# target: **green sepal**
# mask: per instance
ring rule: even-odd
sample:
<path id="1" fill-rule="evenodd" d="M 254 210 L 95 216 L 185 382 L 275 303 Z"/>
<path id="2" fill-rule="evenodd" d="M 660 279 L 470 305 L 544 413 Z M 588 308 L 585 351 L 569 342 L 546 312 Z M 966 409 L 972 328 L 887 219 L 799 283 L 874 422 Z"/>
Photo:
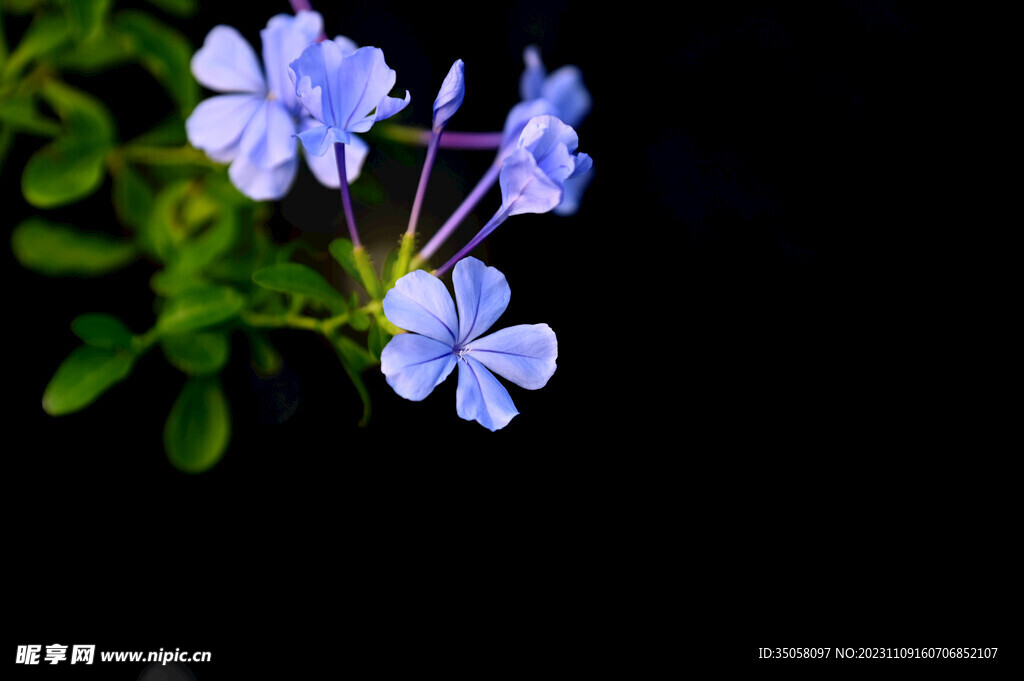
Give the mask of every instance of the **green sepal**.
<path id="1" fill-rule="evenodd" d="M 179 470 L 189 473 L 199 473 L 208 470 L 221 459 L 230 441 L 231 429 L 231 416 L 228 404 L 218 379 L 207 377 L 192 377 L 187 381 L 169 413 L 164 430 L 164 444 L 169 461 Z"/>
<path id="2" fill-rule="evenodd" d="M 409 266 L 415 247 L 415 235 L 410 235 L 407 233 L 403 233 L 397 254 L 390 270 L 386 269 L 385 280 L 389 289 L 393 286 L 395 282 L 409 272 Z"/>
<path id="3" fill-rule="evenodd" d="M 230 352 L 230 335 L 223 331 L 201 331 L 196 333 L 166 334 L 160 338 L 161 347 L 168 362 L 184 373 L 192 375 L 206 375 L 218 373 L 227 362 Z"/>
<path id="4" fill-rule="evenodd" d="M 133 346 L 133 335 L 130 329 L 118 318 L 108 314 L 96 313 L 88 313 L 77 316 L 71 323 L 71 331 L 87 345 L 109 349 L 131 350 Z"/>
<path id="5" fill-rule="evenodd" d="M 208 285 L 186 289 L 168 301 L 158 318 L 156 326 L 157 331 L 161 336 L 192 331 L 222 323 L 235 317 L 245 306 L 245 298 L 231 287 Z"/>
<path id="6" fill-rule="evenodd" d="M 301 295 L 321 302 L 327 305 L 334 314 L 344 314 L 349 309 L 343 296 L 318 273 L 307 266 L 297 263 L 278 263 L 252 273 L 253 282 L 268 289 L 293 295 Z"/>
<path id="7" fill-rule="evenodd" d="M 44 391 L 42 402 L 43 409 L 49 414 L 55 416 L 73 413 L 89 405 L 112 386 L 126 378 L 130 373 L 136 358 L 135 354 L 129 351 L 86 345 L 74 349 L 57 369 Z"/>
<path id="8" fill-rule="evenodd" d="M 80 230 L 68 225 L 50 222 L 39 217 L 30 217 L 15 227 L 11 236 L 11 248 L 16 258 L 24 267 L 40 273 L 52 276 L 98 276 L 121 268 L 136 260 L 138 256 L 137 249 L 132 242 L 115 238 L 102 232 Z"/>

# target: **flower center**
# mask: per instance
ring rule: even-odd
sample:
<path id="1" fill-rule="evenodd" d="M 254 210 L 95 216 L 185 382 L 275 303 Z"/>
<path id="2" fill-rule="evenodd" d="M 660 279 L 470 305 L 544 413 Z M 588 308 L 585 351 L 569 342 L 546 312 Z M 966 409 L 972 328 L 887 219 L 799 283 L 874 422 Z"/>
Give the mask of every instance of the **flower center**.
<path id="1" fill-rule="evenodd" d="M 467 347 L 459 346 L 458 345 L 453 348 L 453 351 L 457 354 L 460 359 L 465 357 L 466 354 L 470 352 L 471 348 Z"/>

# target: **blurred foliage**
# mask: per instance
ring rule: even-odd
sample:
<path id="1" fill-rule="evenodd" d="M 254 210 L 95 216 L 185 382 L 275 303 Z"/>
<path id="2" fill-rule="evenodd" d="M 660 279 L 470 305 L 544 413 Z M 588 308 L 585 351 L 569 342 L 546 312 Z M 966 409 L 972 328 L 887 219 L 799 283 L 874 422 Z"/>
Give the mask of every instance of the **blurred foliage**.
<path id="1" fill-rule="evenodd" d="M 379 275 L 366 253 L 344 238 L 330 243 L 330 254 L 363 290 L 346 298 L 313 267 L 293 260 L 307 254 L 301 243 L 276 244 L 266 223 L 273 207 L 246 199 L 229 183 L 226 169 L 187 144 L 183 123 L 200 99 L 200 89 L 189 69 L 194 46 L 168 22 L 195 14 L 198 0 L 148 0 L 154 11 L 118 7 L 114 0 L 0 0 L 0 170 L 8 179 L 19 172 L 22 196 L 34 213 L 14 227 L 10 235 L 11 252 L 23 267 L 49 277 L 98 277 L 141 261 L 151 268 L 152 326 L 139 331 L 101 308 L 114 301 L 99 301 L 69 323 L 80 344 L 58 365 L 43 394 L 43 409 L 53 417 L 82 410 L 130 375 L 140 357 L 159 345 L 163 357 L 186 377 L 167 417 L 163 440 L 169 461 L 182 472 L 199 473 L 218 463 L 229 445 L 232 413 L 221 382 L 222 371 L 231 360 L 232 336 L 237 330 L 247 337 L 252 367 L 264 377 L 281 370 L 282 358 L 272 342 L 273 329 L 300 328 L 319 334 L 330 344 L 363 403 L 362 425 L 370 418 L 370 403 L 362 372 L 379 364 L 380 351 L 397 330 L 383 318 L 380 300 L 403 272 L 392 252 Z M 127 66 L 139 67 L 166 92 L 166 102 L 145 101 L 145 112 L 157 123 L 132 139 L 122 140 L 117 122 L 139 115 L 129 96 L 110 103 L 81 85 L 102 74 Z M 82 202 L 108 186 L 114 224 L 66 224 L 47 215 L 48 211 Z M 370 203 L 387 199 L 383 188 L 369 174 L 353 186 L 353 194 Z M 32 151 L 21 169 L 6 164 L 14 139 L 21 137 Z M 24 30 L 18 36 L 10 30 L 15 23 Z"/>

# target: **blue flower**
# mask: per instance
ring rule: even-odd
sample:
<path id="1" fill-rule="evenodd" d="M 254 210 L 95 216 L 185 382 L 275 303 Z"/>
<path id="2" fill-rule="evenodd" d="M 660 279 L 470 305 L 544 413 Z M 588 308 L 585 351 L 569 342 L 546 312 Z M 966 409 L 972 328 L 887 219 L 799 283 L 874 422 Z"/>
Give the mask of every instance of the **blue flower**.
<path id="1" fill-rule="evenodd" d="M 502 212 L 508 215 L 527 213 L 544 213 L 556 208 L 563 202 L 568 184 L 571 180 L 583 178 L 592 168 L 592 159 L 585 153 L 574 154 L 578 146 L 578 136 L 571 126 L 551 115 L 533 117 L 522 131 L 515 150 L 505 159 L 499 179 L 502 195 Z M 572 199 L 578 203 L 578 196 Z"/>
<path id="2" fill-rule="evenodd" d="M 390 322 L 411 332 L 394 336 L 381 353 L 381 367 L 389 385 L 403 398 L 421 401 L 459 365 L 456 405 L 458 415 L 465 420 L 475 420 L 492 431 L 502 428 L 518 413 L 507 391 L 491 371 L 526 389 L 538 389 L 544 386 L 556 369 L 557 341 L 554 332 L 545 324 L 513 326 L 482 337 L 504 311 L 510 299 L 510 289 L 502 272 L 468 256 L 456 264 L 453 273 L 455 304 L 440 279 L 422 270 L 417 270 L 402 277 L 388 293 L 383 302 L 384 313 Z"/>
<path id="3" fill-rule="evenodd" d="M 465 93 L 464 62 L 460 58 L 453 64 L 444 80 L 433 105 L 433 122 L 432 127 L 435 132 L 440 132 L 451 117 L 459 108 L 463 102 Z"/>
<path id="4" fill-rule="evenodd" d="M 555 110 L 554 114 L 569 126 L 576 127 L 581 123 L 590 110 L 592 101 L 589 92 L 583 82 L 581 70 L 574 66 L 564 66 L 548 75 L 540 57 L 539 48 L 531 45 L 524 50 L 524 60 L 526 67 L 520 79 L 520 94 L 524 102 L 543 99 L 552 104 Z"/>
<path id="5" fill-rule="evenodd" d="M 302 11 L 294 16 L 283 14 L 272 17 L 261 34 L 264 67 L 260 63 L 255 52 L 236 29 L 222 25 L 213 28 L 191 60 L 192 73 L 204 87 L 224 94 L 206 99 L 197 106 L 185 123 L 189 142 L 217 162 L 230 163 L 229 177 L 242 193 L 256 200 L 274 200 L 282 198 L 293 184 L 298 168 L 298 151 L 295 134 L 309 128 L 312 120 L 303 110 L 289 81 L 287 64 L 320 35 L 323 22 L 318 12 Z M 306 156 L 312 171 L 321 183 L 334 188 L 339 186 L 337 169 L 332 160 L 313 159 Z M 349 182 L 357 178 L 368 149 L 364 142 L 358 141 L 358 152 L 346 156 Z M 333 43 L 354 50 L 356 46 L 340 35 Z"/>
<path id="6" fill-rule="evenodd" d="M 325 41 L 309 45 L 289 66 L 289 75 L 300 103 L 320 124 L 300 132 L 298 136 L 307 151 L 314 156 L 323 156 L 334 143 L 352 144 L 352 133 L 366 133 L 375 122 L 386 119 L 398 113 L 410 103 L 408 90 L 404 100 L 387 96 L 396 82 L 396 73 L 386 65 L 382 49 L 367 46 L 349 52 L 335 42 Z"/>
<path id="7" fill-rule="evenodd" d="M 592 103 L 591 97 L 583 82 L 581 70 L 574 66 L 563 66 L 549 76 L 541 60 L 537 46 L 529 46 L 524 51 L 524 60 L 526 67 L 520 79 L 520 91 L 523 101 L 513 107 L 507 115 L 503 131 L 503 144 L 502 155 L 507 158 L 512 152 L 527 123 L 537 116 L 547 115 L 554 116 L 570 127 L 578 126 L 590 111 Z M 550 210 L 562 216 L 574 214 L 578 210 L 581 196 L 593 175 L 587 173 L 590 157 L 581 162 L 586 165 L 561 184 L 563 194 L 560 203 Z"/>

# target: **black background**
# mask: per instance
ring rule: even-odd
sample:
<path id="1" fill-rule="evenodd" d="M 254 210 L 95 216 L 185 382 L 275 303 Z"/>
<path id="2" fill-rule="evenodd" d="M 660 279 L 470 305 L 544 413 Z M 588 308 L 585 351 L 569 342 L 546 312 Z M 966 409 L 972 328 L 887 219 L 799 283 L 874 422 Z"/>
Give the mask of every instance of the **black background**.
<path id="1" fill-rule="evenodd" d="M 368 654 L 383 669 L 408 662 L 431 670 L 617 670 L 635 677 L 664 654 L 676 670 L 698 665 L 777 668 L 754 660 L 757 646 L 1006 646 L 1007 481 L 997 431 L 1009 409 L 987 403 L 973 330 L 984 336 L 978 272 L 1003 274 L 978 247 L 983 212 L 971 181 L 979 165 L 960 158 L 980 130 L 961 115 L 978 100 L 976 16 L 941 16 L 901 2 L 719 3 L 700 9 L 636 3 L 605 9 L 593 4 L 555 1 L 503 5 L 348 3 L 320 7 L 328 30 L 381 48 L 414 102 L 398 120 L 426 126 L 436 89 L 456 57 L 466 61 L 467 96 L 450 129 L 496 130 L 517 98 L 522 48 L 537 43 L 550 71 L 569 62 L 582 68 L 595 108 L 577 132 L 596 170 L 577 216 L 516 216 L 477 253 L 506 274 L 514 296 L 499 325 L 546 322 L 559 334 L 559 368 L 543 391 L 509 390 L 521 414 L 494 435 L 455 415 L 453 377 L 420 404 L 398 399 L 378 374 L 366 376 L 375 411 L 368 429 L 357 429 L 360 402 L 328 347 L 301 331 L 277 333 L 297 410 L 279 424 L 258 398 L 282 387 L 255 379 L 240 344 L 224 377 L 235 426 L 230 450 L 214 471 L 194 477 L 174 471 L 162 453 L 162 424 L 183 379 L 156 351 L 140 361 L 131 377 L 83 412 L 53 420 L 38 407 L 42 391 L 59 362 L 77 343 L 67 325 L 80 312 L 113 312 L 141 332 L 153 322 L 149 263 L 97 280 L 52 280 L 24 271 L 6 253 L 6 487 L 8 560 L 23 568 L 7 593 L 20 616 L 17 643 L 100 640 L 110 649 L 209 649 L 215 662 L 194 668 L 197 678 L 240 678 L 235 669 L 278 662 L 324 672 Z M 374 155 L 366 166 L 390 193 L 388 205 L 355 207 L 365 241 L 388 243 L 404 228 L 420 170 Z M 82 85 L 103 90 L 127 137 L 150 126 L 163 94 L 139 71 L 124 68 Z M 490 161 L 488 152 L 443 152 L 434 171 L 421 227 L 439 226 Z M 316 237 L 322 223 L 337 220 L 337 197 L 304 174 L 275 217 L 275 235 Z M 250 41 L 285 2 L 209 3 L 191 20 L 170 20 L 197 45 L 216 23 L 234 24 Z M 3 171 L 4 213 L 11 226 L 31 212 L 17 193 L 19 165 L 37 142 L 19 138 Z M 84 226 L 113 229 L 105 190 L 60 214 Z M 499 203 L 494 190 L 451 246 L 464 242 Z M 111 678 L 134 678 L 137 670 L 104 668 Z M 985 29 L 985 47 L 1002 47 Z"/>

